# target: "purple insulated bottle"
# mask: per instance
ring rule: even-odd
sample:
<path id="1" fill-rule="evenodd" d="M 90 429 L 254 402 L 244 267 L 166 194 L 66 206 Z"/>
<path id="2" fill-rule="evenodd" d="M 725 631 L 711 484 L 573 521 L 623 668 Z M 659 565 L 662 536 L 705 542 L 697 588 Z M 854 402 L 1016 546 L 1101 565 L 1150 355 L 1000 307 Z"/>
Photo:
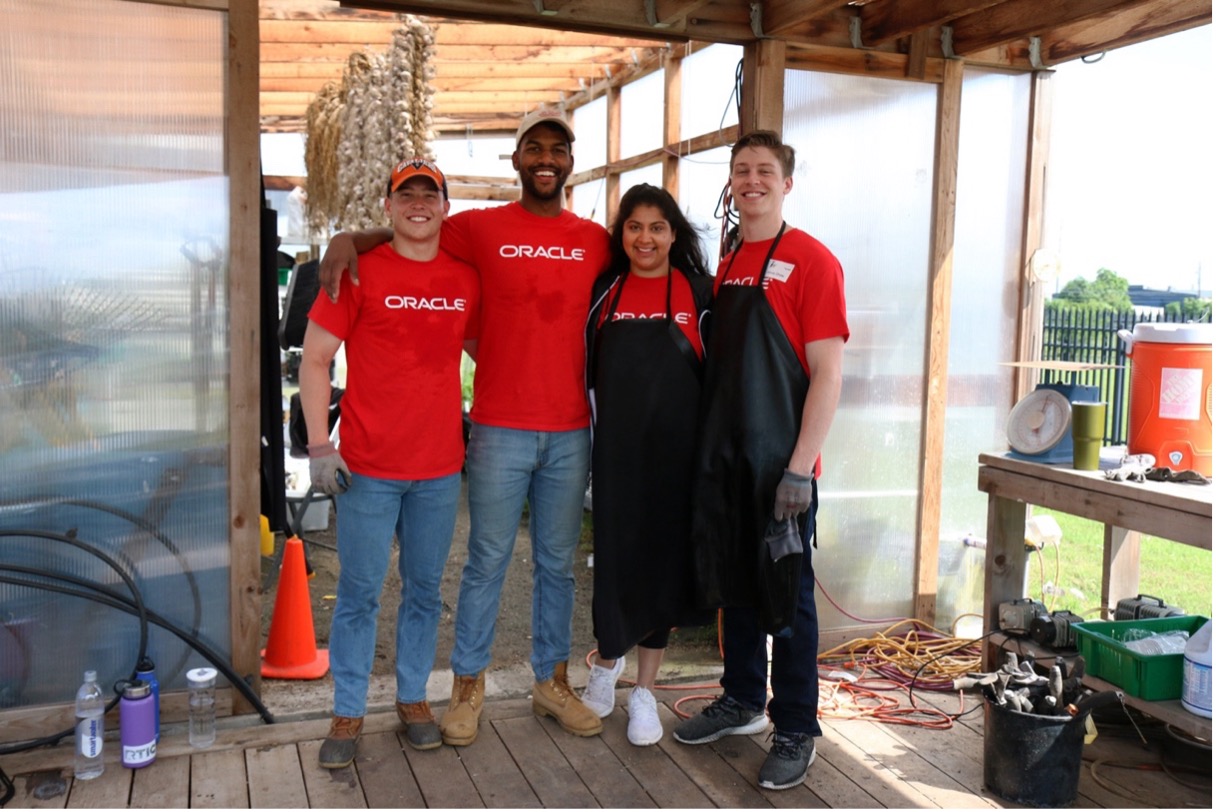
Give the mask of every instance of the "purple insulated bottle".
<path id="1" fill-rule="evenodd" d="M 122 750 L 121 764 L 125 767 L 133 769 L 147 766 L 156 759 L 156 735 L 155 704 L 149 683 L 139 680 L 135 680 L 124 684 L 119 705 L 120 717 L 120 734 Z"/>

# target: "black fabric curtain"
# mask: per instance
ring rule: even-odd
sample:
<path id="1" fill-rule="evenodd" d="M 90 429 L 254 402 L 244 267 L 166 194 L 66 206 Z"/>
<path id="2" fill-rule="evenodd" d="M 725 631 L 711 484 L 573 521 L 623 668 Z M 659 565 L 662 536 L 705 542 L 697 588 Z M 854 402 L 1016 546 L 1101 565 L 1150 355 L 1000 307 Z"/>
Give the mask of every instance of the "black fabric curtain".
<path id="1" fill-rule="evenodd" d="M 284 457 L 284 422 L 282 400 L 282 364 L 277 336 L 279 321 L 277 212 L 267 205 L 263 179 L 260 216 L 260 267 L 259 271 L 261 346 L 261 513 L 267 516 L 271 530 L 280 532 L 287 531 L 286 488 Z"/>

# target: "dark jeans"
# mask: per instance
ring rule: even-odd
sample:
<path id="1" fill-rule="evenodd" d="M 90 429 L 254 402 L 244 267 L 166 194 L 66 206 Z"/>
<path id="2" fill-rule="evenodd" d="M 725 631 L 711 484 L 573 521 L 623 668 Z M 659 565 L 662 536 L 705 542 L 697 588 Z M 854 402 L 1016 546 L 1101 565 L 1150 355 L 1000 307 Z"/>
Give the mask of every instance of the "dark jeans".
<path id="1" fill-rule="evenodd" d="M 796 616 L 790 637 L 773 636 L 771 679 L 773 698 L 768 704 L 769 715 L 776 730 L 787 733 L 808 733 L 815 737 L 823 735 L 817 719 L 818 689 L 817 657 L 819 638 L 818 621 L 814 595 L 814 574 L 809 539 L 815 534 L 814 504 L 808 514 L 802 538 L 803 552 L 799 593 Z M 766 704 L 767 649 L 765 633 L 761 629 L 755 610 L 748 608 L 724 608 L 723 613 L 724 672 L 720 684 L 727 695 L 751 708 L 762 709 Z"/>

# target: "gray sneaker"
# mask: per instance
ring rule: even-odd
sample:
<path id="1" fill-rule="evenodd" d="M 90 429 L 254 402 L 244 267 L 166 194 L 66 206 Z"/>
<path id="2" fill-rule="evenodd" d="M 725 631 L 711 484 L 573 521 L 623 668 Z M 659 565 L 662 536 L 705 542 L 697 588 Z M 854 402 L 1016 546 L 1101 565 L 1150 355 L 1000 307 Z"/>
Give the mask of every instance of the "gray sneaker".
<path id="1" fill-rule="evenodd" d="M 759 786 L 766 789 L 779 790 L 791 788 L 803 783 L 816 756 L 816 751 L 813 737 L 804 733 L 797 734 L 775 731 L 772 736 L 772 745 L 759 773 Z"/>
<path id="2" fill-rule="evenodd" d="M 761 732 L 766 728 L 768 721 L 763 710 L 756 710 L 747 707 L 730 697 L 724 694 L 696 715 L 682 721 L 673 729 L 673 737 L 678 741 L 685 744 L 702 744 L 712 742 L 728 735 L 749 735 Z"/>

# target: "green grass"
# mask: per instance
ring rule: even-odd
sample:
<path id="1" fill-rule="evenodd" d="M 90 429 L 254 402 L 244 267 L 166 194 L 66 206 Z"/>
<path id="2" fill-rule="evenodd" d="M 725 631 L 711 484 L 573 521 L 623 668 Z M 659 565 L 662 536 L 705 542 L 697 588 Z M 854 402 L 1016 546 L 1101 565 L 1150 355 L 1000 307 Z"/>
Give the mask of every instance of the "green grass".
<path id="1" fill-rule="evenodd" d="M 1050 544 L 1040 553 L 1033 553 L 1028 563 L 1028 596 L 1042 601 L 1052 610 L 1068 609 L 1088 620 L 1100 619 L 1103 536 L 1103 526 L 1097 522 L 1054 511 L 1035 508 L 1034 513 L 1051 515 L 1063 530 L 1058 559 L 1059 573 L 1057 578 L 1057 553 Z M 1189 614 L 1212 617 L 1212 551 L 1145 535 L 1141 538 L 1140 577 L 1139 593 L 1163 599 L 1169 605 L 1180 607 Z M 1040 584 L 1056 584 L 1065 594 L 1044 594 Z M 1111 596 L 1116 600 L 1135 595 Z"/>

